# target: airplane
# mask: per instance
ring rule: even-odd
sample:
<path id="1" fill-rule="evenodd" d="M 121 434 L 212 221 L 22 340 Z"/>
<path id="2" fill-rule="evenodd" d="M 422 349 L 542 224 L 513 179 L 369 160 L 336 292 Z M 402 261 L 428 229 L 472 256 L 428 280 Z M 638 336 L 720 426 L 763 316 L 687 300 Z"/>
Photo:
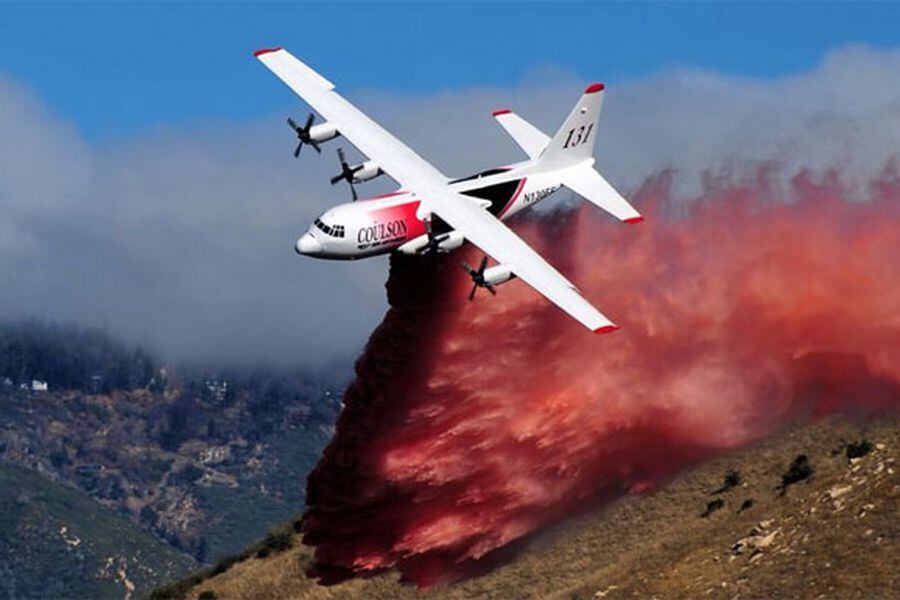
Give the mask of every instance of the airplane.
<path id="1" fill-rule="evenodd" d="M 369 160 L 350 166 L 340 150 L 341 173 L 331 179 L 332 185 L 345 180 L 350 186 L 355 201 L 333 207 L 316 219 L 295 243 L 296 253 L 318 258 L 351 260 L 392 252 L 413 255 L 451 252 L 469 241 L 486 254 L 477 268 L 463 264 L 473 283 L 470 301 L 479 287 L 496 295 L 496 287 L 517 277 L 596 334 L 620 329 L 582 296 L 577 288 L 502 222 L 564 187 L 627 224 L 640 223 L 644 218 L 594 168 L 593 150 L 604 91 L 603 83 L 589 84 L 560 128 L 552 138 L 510 110 L 497 110 L 492 115 L 527 155 L 528 161 L 489 169 L 461 179 L 450 179 L 334 91 L 334 84 L 281 47 L 256 50 L 253 55 L 326 120 L 316 125 L 312 112 L 302 126 L 288 119 L 299 140 L 293 155 L 297 157 L 305 144 L 320 153 L 320 144 L 343 136 Z M 393 192 L 359 200 L 354 185 L 386 174 L 401 186 Z M 497 263 L 488 267 L 488 255 Z"/>

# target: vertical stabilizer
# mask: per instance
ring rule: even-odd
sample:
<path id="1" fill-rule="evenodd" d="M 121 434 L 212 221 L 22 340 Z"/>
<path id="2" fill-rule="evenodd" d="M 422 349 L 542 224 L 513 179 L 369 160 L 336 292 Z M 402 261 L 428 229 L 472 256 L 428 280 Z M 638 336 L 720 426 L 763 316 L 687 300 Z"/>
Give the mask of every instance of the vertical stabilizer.
<path id="1" fill-rule="evenodd" d="M 539 158 L 541 167 L 552 168 L 562 168 L 573 165 L 586 159 L 592 158 L 597 131 L 597 123 L 601 109 L 604 90 L 604 84 L 595 82 L 587 87 L 580 99 L 556 134 L 550 141 Z"/>
<path id="2" fill-rule="evenodd" d="M 637 223 L 643 220 L 642 215 L 594 168 L 593 153 L 604 90 L 603 84 L 595 83 L 588 86 L 566 120 L 536 161 L 536 167 L 540 172 L 553 171 L 558 173 L 560 183 L 594 205 L 608 212 L 625 223 Z"/>

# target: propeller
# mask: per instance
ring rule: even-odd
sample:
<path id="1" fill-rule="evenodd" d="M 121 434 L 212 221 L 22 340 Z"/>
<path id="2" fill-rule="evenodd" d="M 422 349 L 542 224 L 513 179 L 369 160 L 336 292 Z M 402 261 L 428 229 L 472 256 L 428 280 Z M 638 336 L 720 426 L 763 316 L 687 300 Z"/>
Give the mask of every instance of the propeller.
<path id="1" fill-rule="evenodd" d="M 295 158 L 298 158 L 304 144 L 309 144 L 319 153 L 321 153 L 321 149 L 316 141 L 310 137 L 310 130 L 315 119 L 314 114 L 310 113 L 304 126 L 302 127 L 295 121 L 289 117 L 287 121 L 290 127 L 296 132 L 299 142 L 293 154 Z"/>
<path id="2" fill-rule="evenodd" d="M 353 200 L 356 201 L 358 196 L 355 190 L 354 181 L 354 174 L 363 168 L 362 164 L 351 167 L 346 161 L 342 148 L 338 148 L 337 151 L 341 165 L 341 173 L 331 178 L 330 182 L 332 186 L 342 180 L 346 180 L 351 189 Z"/>
<path id="3" fill-rule="evenodd" d="M 463 268 L 471 277 L 474 284 L 468 298 L 471 302 L 474 298 L 477 290 L 480 286 L 486 289 L 493 295 L 496 295 L 496 291 L 493 285 L 486 282 L 484 278 L 484 275 L 488 260 L 487 256 L 484 255 L 478 269 L 473 269 L 468 263 L 464 262 L 462 264 Z"/>
<path id="4" fill-rule="evenodd" d="M 431 218 L 425 220 L 426 231 L 428 238 L 427 243 L 416 251 L 417 254 L 427 254 L 438 253 L 440 250 L 440 245 L 450 237 L 450 233 L 435 234 L 433 231 Z"/>

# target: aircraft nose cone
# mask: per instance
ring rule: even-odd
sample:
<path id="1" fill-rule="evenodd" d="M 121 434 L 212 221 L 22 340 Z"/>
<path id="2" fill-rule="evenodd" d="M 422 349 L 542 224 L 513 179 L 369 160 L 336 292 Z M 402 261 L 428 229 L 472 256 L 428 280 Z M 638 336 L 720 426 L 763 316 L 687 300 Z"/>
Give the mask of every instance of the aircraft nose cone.
<path id="1" fill-rule="evenodd" d="M 322 250 L 322 246 L 310 233 L 306 233 L 297 240 L 295 247 L 296 252 L 299 254 L 308 255 L 317 253 Z"/>

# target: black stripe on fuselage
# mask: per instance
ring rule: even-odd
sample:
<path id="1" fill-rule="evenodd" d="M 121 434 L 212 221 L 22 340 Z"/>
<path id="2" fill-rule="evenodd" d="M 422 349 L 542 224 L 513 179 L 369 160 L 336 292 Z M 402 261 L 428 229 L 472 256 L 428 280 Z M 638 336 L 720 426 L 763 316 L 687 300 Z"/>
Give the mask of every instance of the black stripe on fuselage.
<path id="1" fill-rule="evenodd" d="M 522 179 L 513 180 L 460 192 L 466 195 L 482 199 L 489 200 L 491 203 L 487 210 L 496 218 L 513 197 Z"/>
<path id="2" fill-rule="evenodd" d="M 510 170 L 510 167 L 495 167 L 469 176 L 453 180 L 449 184 L 454 184 L 469 181 L 507 172 Z"/>

